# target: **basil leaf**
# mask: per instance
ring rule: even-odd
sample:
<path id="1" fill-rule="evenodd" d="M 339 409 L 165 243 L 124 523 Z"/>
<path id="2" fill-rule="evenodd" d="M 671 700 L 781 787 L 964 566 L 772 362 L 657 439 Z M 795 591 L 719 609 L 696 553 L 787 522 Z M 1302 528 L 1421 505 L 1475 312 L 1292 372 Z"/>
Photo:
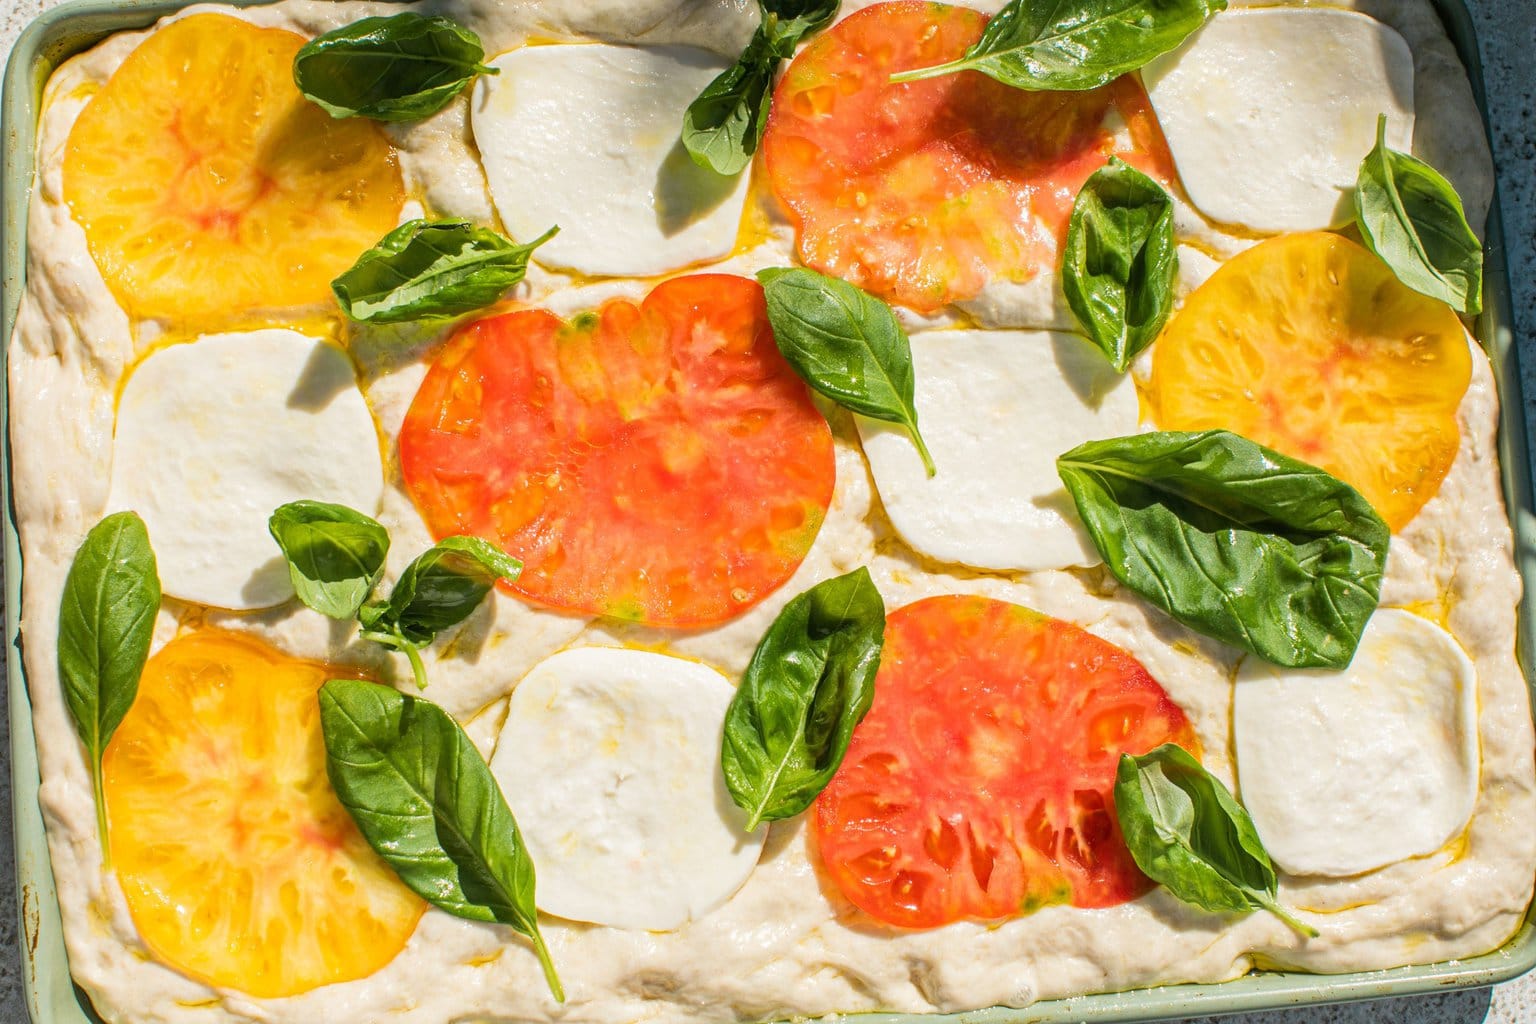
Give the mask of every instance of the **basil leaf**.
<path id="1" fill-rule="evenodd" d="M 757 277 L 764 287 L 768 313 L 778 349 L 809 386 L 841 405 L 863 415 L 902 426 L 909 432 L 930 478 L 935 474 L 935 466 L 919 431 L 914 400 L 914 379 L 909 340 L 888 304 L 848 283 L 805 268 L 776 268 L 759 271 Z"/>
<path id="2" fill-rule="evenodd" d="M 1139 869 L 1182 901 L 1211 912 L 1243 913 L 1260 909 L 1267 910 L 1301 934 L 1315 938 L 1319 933 L 1290 915 L 1276 903 L 1277 885 L 1275 870 L 1250 817 L 1222 783 L 1178 745 L 1164 744 L 1144 756 L 1121 755 L 1114 790 L 1115 809 L 1129 850 Z"/>
<path id="3" fill-rule="evenodd" d="M 478 537 L 456 536 L 444 539 L 410 563 L 395 584 L 387 601 L 374 600 L 363 605 L 359 612 L 363 638 L 397 649 L 408 655 L 417 686 L 424 689 L 427 684 L 419 650 L 431 642 L 437 633 L 460 623 L 471 614 L 500 579 L 515 580 L 521 573 L 523 563 Z"/>
<path id="4" fill-rule="evenodd" d="M 464 220 L 433 220 L 415 219 L 395 228 L 332 283 L 332 290 L 343 312 L 354 321 L 377 324 L 453 317 L 489 306 L 524 278 L 530 255 L 558 232 L 557 226 L 527 245 L 518 245 L 497 233 Z"/>
<path id="5" fill-rule="evenodd" d="M 1366 622 L 1378 603 L 1390 534 L 1384 522 L 1356 490 L 1326 472 L 1224 430 L 1199 433 L 1150 433 L 1085 443 L 1057 459 L 1058 471 L 1107 567 L 1125 585 L 1190 628 L 1287 667 L 1342 667 L 1349 665 Z"/>
<path id="6" fill-rule="evenodd" d="M 387 122 L 421 119 L 442 109 L 478 74 L 497 74 L 497 69 L 481 65 L 485 53 L 477 36 L 447 18 L 407 12 L 387 17 L 368 17 L 320 36 L 303 46 L 294 59 L 294 80 L 301 93 L 336 118 L 361 116 Z"/>
<path id="7" fill-rule="evenodd" d="M 837 15 L 841 0 L 758 0 L 762 19 L 761 32 L 769 42 L 773 53 L 778 57 L 787 59 L 794 57 L 794 50 L 805 37 L 826 27 Z"/>
<path id="8" fill-rule="evenodd" d="M 847 750 L 853 730 L 866 714 L 874 697 L 874 678 L 880 662 L 885 621 L 884 604 L 865 567 L 823 582 L 790 600 L 759 643 L 726 715 L 721 759 L 726 785 L 735 803 L 749 814 L 747 831 L 755 831 L 761 822 L 781 820 L 802 813 L 833 777 Z"/>
<path id="9" fill-rule="evenodd" d="M 458 723 L 438 706 L 364 680 L 329 680 L 318 692 L 329 778 L 336 793 L 372 847 L 414 892 L 446 912 L 468 920 L 505 924 L 531 940 L 554 998 L 563 1003 L 565 995 L 538 926 L 535 898 L 535 870 L 513 816 L 491 772 Z"/>
<path id="10" fill-rule="evenodd" d="M 681 140 L 694 163 L 725 176 L 736 175 L 750 165 L 763 136 L 772 95 L 774 78 L 781 60 L 791 57 L 802 38 L 828 25 L 838 12 L 840 0 L 759 0 L 761 23 L 737 61 L 713 80 L 685 110 Z"/>
<path id="11" fill-rule="evenodd" d="M 390 542 L 387 531 L 378 521 L 344 506 L 306 500 L 284 504 L 269 517 L 269 531 L 284 554 L 296 594 L 305 605 L 332 618 L 349 620 L 355 617 L 382 575 Z"/>
<path id="12" fill-rule="evenodd" d="M 1062 284 L 1070 308 L 1090 339 L 1103 351 L 1117 370 L 1125 373 L 1136 356 L 1155 340 L 1171 312 L 1178 261 L 1174 236 L 1172 199 L 1157 182 L 1112 156 L 1108 164 L 1090 177 L 1077 196 L 1071 216 L 1063 257 Z"/>
<path id="13" fill-rule="evenodd" d="M 1227 8 L 1227 0 L 1011 0 L 987 25 L 980 39 L 955 61 L 891 75 L 891 82 L 904 82 L 940 76 L 963 70 L 976 70 L 1010 86 L 1030 90 L 1085 90 L 1100 87 L 1180 45 L 1215 13 Z"/>
<path id="14" fill-rule="evenodd" d="M 91 529 L 75 555 L 65 579 L 59 615 L 57 664 L 65 701 L 89 760 L 99 833 L 106 867 L 111 864 L 101 762 L 106 746 L 134 702 L 151 643 L 161 596 L 156 561 L 144 522 L 131 511 L 107 516 Z"/>
<path id="15" fill-rule="evenodd" d="M 1461 200 L 1451 183 L 1426 162 L 1388 148 L 1385 141 L 1386 116 L 1379 116 L 1376 146 L 1360 165 L 1355 200 L 1357 219 L 1364 243 L 1390 267 L 1399 280 L 1413 290 L 1442 301 L 1464 314 L 1475 315 L 1481 310 L 1483 256 L 1482 247 L 1466 218 Z"/>
<path id="16" fill-rule="evenodd" d="M 735 175 L 750 165 L 764 132 L 771 99 L 773 78 L 779 61 L 771 53 L 766 38 L 759 32 L 736 62 L 713 80 L 685 110 L 681 137 L 683 145 L 695 163 L 720 175 Z"/>

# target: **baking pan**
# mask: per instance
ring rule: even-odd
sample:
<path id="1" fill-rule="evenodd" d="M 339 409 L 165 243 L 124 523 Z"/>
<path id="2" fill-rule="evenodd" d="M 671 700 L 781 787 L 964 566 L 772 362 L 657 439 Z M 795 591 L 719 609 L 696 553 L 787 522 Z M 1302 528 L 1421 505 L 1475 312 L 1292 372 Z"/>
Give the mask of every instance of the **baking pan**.
<path id="1" fill-rule="evenodd" d="M 1223 984 L 1170 986 L 1041 1002 L 1024 1009 L 997 1008 L 952 1015 L 871 1014 L 851 1018 L 850 1024 L 1034 1024 L 1049 1022 L 1142 1022 L 1423 993 L 1489 985 L 1509 980 L 1536 966 L 1536 911 L 1534 907 L 1517 933 L 1500 949 L 1474 958 L 1431 965 L 1337 975 L 1260 971 Z M 3 502 L 6 652 L 15 849 L 21 928 L 19 933 L 26 1003 L 34 1024 L 101 1024 L 87 997 L 71 980 L 40 808 L 37 752 L 19 645 L 21 559 L 11 495 L 8 408 L 0 392 L 0 498 Z M 73 0 L 40 16 L 22 33 L 10 57 L 0 98 L 0 336 L 8 346 L 24 285 L 26 216 L 34 177 L 35 130 L 44 83 L 58 64 L 115 31 L 141 29 L 189 4 L 183 0 Z M 1505 497 L 1515 535 L 1515 562 L 1526 581 L 1536 580 L 1536 513 L 1533 509 L 1527 428 L 1515 340 L 1500 208 L 1495 196 L 1486 231 L 1485 309 L 1475 322 L 1477 334 L 1491 358 L 1501 401 L 1500 453 Z M 1463 0 L 1433 0 L 1468 73 L 1486 127 L 1487 107 L 1473 24 Z M 1536 588 L 1527 586 L 1520 608 L 1518 656 L 1528 686 L 1536 675 Z M 251 6 L 256 0 L 232 0 L 232 6 Z M 0 349 L 0 371 L 8 353 Z"/>

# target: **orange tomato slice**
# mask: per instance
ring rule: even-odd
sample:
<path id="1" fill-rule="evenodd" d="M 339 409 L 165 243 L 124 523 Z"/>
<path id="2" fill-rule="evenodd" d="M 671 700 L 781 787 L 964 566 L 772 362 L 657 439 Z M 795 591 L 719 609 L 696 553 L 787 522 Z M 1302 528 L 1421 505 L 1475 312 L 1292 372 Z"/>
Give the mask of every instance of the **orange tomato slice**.
<path id="1" fill-rule="evenodd" d="M 1172 161 L 1140 84 L 1128 76 L 1102 89 L 1083 92 L 1033 92 L 1015 89 L 974 71 L 907 83 L 889 84 L 891 73 L 951 61 L 981 36 L 988 18 L 968 8 L 907 0 L 862 9 L 814 39 L 792 62 L 776 91 L 763 145 L 770 186 L 796 225 L 798 252 L 803 263 L 922 313 L 975 296 L 992 280 L 1022 281 L 1053 270 L 1075 196 L 1088 177 L 1114 153 L 1164 182 L 1173 180 Z M 1119 148 L 1106 123 L 1114 113 L 1129 126 L 1133 145 Z"/>
<path id="2" fill-rule="evenodd" d="M 302 98 L 293 82 L 292 60 L 305 41 L 301 35 L 218 14 L 200 14 L 160 27 L 137 47 L 81 112 L 67 141 L 63 170 L 65 196 L 108 286 L 128 311 L 143 317 L 210 318 L 253 310 L 280 310 L 330 301 L 329 282 L 397 223 L 405 192 L 392 148 L 379 126 L 362 119 L 336 120 Z"/>
<path id="3" fill-rule="evenodd" d="M 1198 740 L 1184 713 L 1131 654 L 1073 625 L 1007 602 L 972 596 L 940 596 L 908 605 L 889 615 L 872 709 L 855 731 L 845 761 L 815 805 L 815 832 L 824 867 L 843 895 L 858 908 L 889 925 L 925 929 L 965 919 L 993 920 L 1063 901 L 1079 907 L 1106 907 L 1127 901 L 1153 888 L 1129 855 L 1116 817 L 1112 793 L 1119 756 L 1175 742 L 1198 755 Z"/>
<path id="4" fill-rule="evenodd" d="M 1326 470 L 1358 489 L 1394 531 L 1401 529 L 1438 490 L 1460 447 L 1456 413 L 1470 382 L 1471 358 L 1465 331 L 1451 308 L 1402 285 L 1380 259 L 1354 242 L 1329 232 L 1284 235 L 1261 243 L 1226 263 L 1193 293 L 1154 346 L 1149 395 L 1153 415 L 1162 429 L 1197 431 L 1222 427 Z"/>
<path id="5" fill-rule="evenodd" d="M 408 411 L 399 441 L 404 482 L 435 537 L 469 533 L 487 538 L 526 562 L 511 591 L 544 606 L 668 626 L 695 627 L 722 622 L 748 609 L 790 577 L 813 543 L 831 500 L 836 471 L 830 430 L 805 387 L 776 349 L 757 282 L 726 275 L 696 275 L 663 282 L 639 305 L 617 299 L 566 324 L 546 311 L 530 310 L 482 320 L 460 331 L 434 363 Z"/>
<path id="6" fill-rule="evenodd" d="M 197 980 L 264 998 L 277 998 L 372 974 L 393 959 L 410 937 L 425 906 L 372 850 L 330 788 L 316 693 L 327 678 L 356 674 L 351 670 L 293 658 L 248 635 L 210 630 L 179 636 L 148 660 L 135 703 L 109 744 L 103 763 L 112 858 L 134 923 L 157 958 Z"/>

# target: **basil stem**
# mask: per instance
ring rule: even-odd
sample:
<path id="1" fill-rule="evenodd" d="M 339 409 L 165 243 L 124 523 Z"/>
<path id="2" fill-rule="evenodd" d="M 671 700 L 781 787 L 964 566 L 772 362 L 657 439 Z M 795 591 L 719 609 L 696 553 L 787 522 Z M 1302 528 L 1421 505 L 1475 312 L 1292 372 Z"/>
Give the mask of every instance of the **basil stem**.
<path id="1" fill-rule="evenodd" d="M 1075 91 L 1097 88 L 1148 63 L 1156 57 L 1177 47 L 1215 13 L 1227 8 L 1227 0 L 1012 0 L 988 23 L 980 39 L 958 59 L 939 65 L 892 74 L 891 82 L 908 82 L 972 69 L 1008 85 L 1026 90 Z"/>
<path id="2" fill-rule="evenodd" d="M 389 122 L 415 120 L 429 116 L 446 106 L 476 74 L 497 74 L 497 69 L 483 66 L 484 49 L 476 35 L 447 18 L 406 12 L 392 16 L 365 18 L 317 37 L 302 47 L 294 59 L 294 81 L 301 93 L 337 119 L 358 116 Z"/>
<path id="3" fill-rule="evenodd" d="M 535 870 L 513 816 L 491 772 L 457 722 L 438 706 L 365 680 L 330 680 L 320 689 L 319 700 L 328 771 L 333 788 L 366 839 L 409 888 L 434 905 L 463 919 L 504 924 L 530 939 L 554 999 L 564 1002 L 564 992 L 538 925 L 535 898 Z"/>
<path id="4" fill-rule="evenodd" d="M 846 282 L 803 268 L 772 268 L 756 274 L 764 288 L 768 314 L 778 348 L 799 376 L 813 389 L 854 412 L 903 426 L 912 438 L 929 477 L 935 476 L 935 465 L 919 431 L 914 400 L 914 378 L 909 339 L 888 304 Z"/>
<path id="5" fill-rule="evenodd" d="M 390 544 L 388 533 L 378 521 L 344 506 L 306 500 L 286 504 L 274 511 L 269 519 L 269 531 L 282 550 L 296 594 L 305 605 L 332 618 L 347 620 L 354 618 L 381 578 Z"/>
<path id="6" fill-rule="evenodd" d="M 1105 353 L 1118 372 L 1126 372 L 1136 356 L 1154 341 L 1172 311 L 1178 259 L 1174 236 L 1172 199 L 1157 182 L 1112 156 L 1108 164 L 1090 177 L 1076 197 L 1063 253 L 1062 282 L 1068 305 L 1088 336 Z"/>
<path id="7" fill-rule="evenodd" d="M 1250 816 L 1221 782 L 1178 745 L 1165 744 L 1143 756 L 1121 755 L 1114 790 L 1115 809 L 1128 847 L 1139 869 L 1182 901 L 1211 912 L 1243 913 L 1265 909 L 1301 935 L 1315 938 L 1319 933 L 1290 914 L 1277 903 L 1277 875 Z"/>
<path id="8" fill-rule="evenodd" d="M 1390 535 L 1389 529 L 1358 491 L 1324 471 L 1219 429 L 1200 433 L 1149 433 L 1086 443 L 1057 458 L 1057 468 L 1095 545 L 1116 578 L 1151 603 L 1198 632 L 1252 652 L 1284 667 L 1342 667 L 1349 665 L 1367 620 L 1378 604 Z"/>
<path id="9" fill-rule="evenodd" d="M 1385 142 L 1386 116 L 1379 116 L 1376 146 L 1360 165 L 1355 196 L 1356 217 L 1365 244 L 1385 262 L 1401 282 L 1413 290 L 1442 301 L 1462 313 L 1473 316 L 1481 310 L 1483 249 L 1465 216 L 1463 205 L 1452 184 L 1430 165 L 1410 155 L 1389 149 Z"/>
<path id="10" fill-rule="evenodd" d="M 869 709 L 882 650 L 885 615 L 883 600 L 864 567 L 821 583 L 790 600 L 759 643 L 726 715 L 721 760 L 727 788 L 736 804 L 748 813 L 747 832 L 755 831 L 761 822 L 786 819 L 804 811 L 832 778 L 847 751 L 853 730 Z"/>
<path id="11" fill-rule="evenodd" d="M 136 699 L 140 680 L 148 655 L 161 598 L 156 561 L 144 523 L 133 511 L 108 515 L 90 530 L 75 555 L 65 580 L 59 614 L 57 665 L 65 701 L 87 754 L 104 863 L 109 870 L 111 865 L 102 764 L 106 746 Z"/>
<path id="12" fill-rule="evenodd" d="M 694 163 L 723 175 L 736 175 L 750 165 L 763 136 L 771 100 L 774 77 L 781 61 L 792 56 L 801 39 L 830 23 L 839 9 L 839 0 L 759 0 L 761 23 L 739 58 L 707 86 L 685 111 L 681 140 Z"/>
<path id="13" fill-rule="evenodd" d="M 453 317 L 478 310 L 499 300 L 504 293 L 524 279 L 531 254 L 559 231 L 556 226 L 526 245 L 517 245 L 502 235 L 464 220 L 433 220 L 415 219 L 395 228 L 331 284 L 341 310 L 354 321 L 378 324 Z"/>
<path id="14" fill-rule="evenodd" d="M 521 573 L 522 563 L 478 537 L 457 536 L 446 538 L 411 562 L 396 582 L 387 601 L 373 600 L 363 605 L 359 613 L 363 637 L 406 653 L 419 689 L 426 686 L 425 670 L 418 651 L 432 642 L 437 633 L 467 619 L 500 579 L 515 580 Z"/>

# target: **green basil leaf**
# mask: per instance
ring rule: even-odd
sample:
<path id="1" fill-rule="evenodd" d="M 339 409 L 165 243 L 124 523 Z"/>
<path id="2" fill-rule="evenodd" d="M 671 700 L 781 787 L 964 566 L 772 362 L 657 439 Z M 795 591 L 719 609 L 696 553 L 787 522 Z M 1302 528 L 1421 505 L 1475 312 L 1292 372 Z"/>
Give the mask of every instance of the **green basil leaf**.
<path id="1" fill-rule="evenodd" d="M 452 317 L 477 310 L 498 301 L 507 290 L 523 280 L 531 254 L 559 231 L 555 227 L 527 245 L 518 245 L 495 232 L 463 220 L 428 221 L 418 218 L 395 228 L 331 284 L 342 312 L 355 321 L 377 324 Z"/>
<path id="2" fill-rule="evenodd" d="M 725 781 L 735 803 L 748 813 L 747 831 L 755 831 L 761 822 L 781 820 L 802 813 L 825 787 L 844 758 L 853 730 L 870 708 L 882 649 L 885 620 L 884 604 L 865 567 L 823 582 L 790 600 L 759 643 L 726 715 L 721 759 Z"/>
<path id="3" fill-rule="evenodd" d="M 521 573 L 523 563 L 480 538 L 465 536 L 447 537 L 411 562 L 395 584 L 390 596 L 386 620 L 399 629 L 408 640 L 420 643 L 429 642 L 437 632 L 458 624 L 470 615 L 500 579 L 515 580 Z"/>
<path id="4" fill-rule="evenodd" d="M 1173 199 L 1157 182 L 1114 157 L 1087 181 L 1075 200 L 1063 255 L 1062 284 L 1069 306 L 1084 330 L 1120 373 L 1127 371 L 1134 358 L 1156 339 L 1172 310 L 1178 260 L 1173 228 Z"/>
<path id="5" fill-rule="evenodd" d="M 891 82 L 913 81 L 968 70 L 978 71 L 1011 86 L 1029 90 L 1085 90 L 1100 87 L 1180 45 L 1212 15 L 1227 8 L 1227 0 L 1012 0 L 988 23 L 980 39 L 958 59 L 944 64 L 891 75 Z"/>
<path id="6" fill-rule="evenodd" d="M 933 461 L 919 432 L 914 401 L 914 378 L 909 339 L 888 304 L 848 283 L 805 268 L 771 268 L 756 274 L 764 288 L 769 318 L 779 350 L 810 387 L 843 406 L 863 415 L 903 426 L 911 436 L 930 478 L 935 472 Z"/>
<path id="7" fill-rule="evenodd" d="M 778 61 L 771 53 L 765 37 L 759 32 L 736 62 L 713 80 L 685 110 L 681 140 L 694 163 L 721 175 L 735 175 L 750 165 L 764 132 L 771 99 L 773 79 Z"/>
<path id="8" fill-rule="evenodd" d="M 269 518 L 269 531 L 287 559 L 290 578 L 299 599 L 310 608 L 335 619 L 349 620 L 355 617 L 382 575 L 390 543 L 386 529 L 374 519 L 345 506 L 304 500 L 281 505 Z"/>
<path id="9" fill-rule="evenodd" d="M 99 833 L 106 865 L 111 866 L 101 762 L 106 746 L 134 702 L 151 643 L 161 597 L 156 561 L 144 522 L 132 511 L 110 514 L 91 529 L 76 553 L 65 579 L 59 617 L 57 664 L 65 701 L 89 760 Z"/>
<path id="10" fill-rule="evenodd" d="M 1121 755 L 1114 790 L 1115 807 L 1126 843 L 1139 869 L 1182 901 L 1213 913 L 1242 913 L 1266 909 L 1301 934 L 1316 938 L 1318 932 L 1294 918 L 1276 903 L 1277 883 L 1275 871 L 1251 818 L 1222 783 L 1178 745 L 1164 744 L 1144 756 Z"/>
<path id="11" fill-rule="evenodd" d="M 363 680 L 330 680 L 318 694 L 331 785 L 369 843 L 414 892 L 446 912 L 468 920 L 505 924 L 530 939 L 555 998 L 563 1003 L 564 993 L 538 926 L 535 898 L 535 869 L 512 814 L 490 770 L 457 722 L 438 706 Z"/>
<path id="12" fill-rule="evenodd" d="M 1379 117 L 1376 146 L 1360 165 L 1355 200 L 1357 219 L 1364 242 L 1411 289 L 1444 302 L 1466 315 L 1476 315 L 1482 308 L 1483 248 L 1467 221 L 1461 199 L 1449 181 L 1428 164 L 1412 156 L 1389 149 L 1385 141 L 1386 116 Z"/>
<path id="13" fill-rule="evenodd" d="M 762 21 L 762 33 L 767 39 L 774 54 L 781 58 L 793 58 L 795 49 L 805 37 L 826 27 L 837 15 L 841 0 L 758 0 Z"/>
<path id="14" fill-rule="evenodd" d="M 749 166 L 762 139 L 771 102 L 774 78 L 781 60 L 792 56 L 802 38 L 828 25 L 837 13 L 840 0 L 758 0 L 762 22 L 737 60 L 708 85 L 685 111 L 681 140 L 694 163 L 727 177 L 739 173 Z"/>
<path id="15" fill-rule="evenodd" d="M 300 92 L 336 118 L 359 116 L 389 122 L 422 119 L 445 107 L 477 74 L 496 74 L 498 70 L 481 65 L 485 53 L 477 36 L 445 17 L 405 12 L 391 17 L 368 17 L 320 36 L 303 46 L 294 59 L 294 80 Z"/>
<path id="16" fill-rule="evenodd" d="M 1057 459 L 1058 471 L 1107 567 L 1125 585 L 1190 628 L 1287 667 L 1343 667 L 1349 665 L 1366 622 L 1378 603 L 1390 535 L 1388 527 L 1355 489 L 1321 470 L 1224 430 L 1199 433 L 1150 433 L 1085 443 Z"/>

